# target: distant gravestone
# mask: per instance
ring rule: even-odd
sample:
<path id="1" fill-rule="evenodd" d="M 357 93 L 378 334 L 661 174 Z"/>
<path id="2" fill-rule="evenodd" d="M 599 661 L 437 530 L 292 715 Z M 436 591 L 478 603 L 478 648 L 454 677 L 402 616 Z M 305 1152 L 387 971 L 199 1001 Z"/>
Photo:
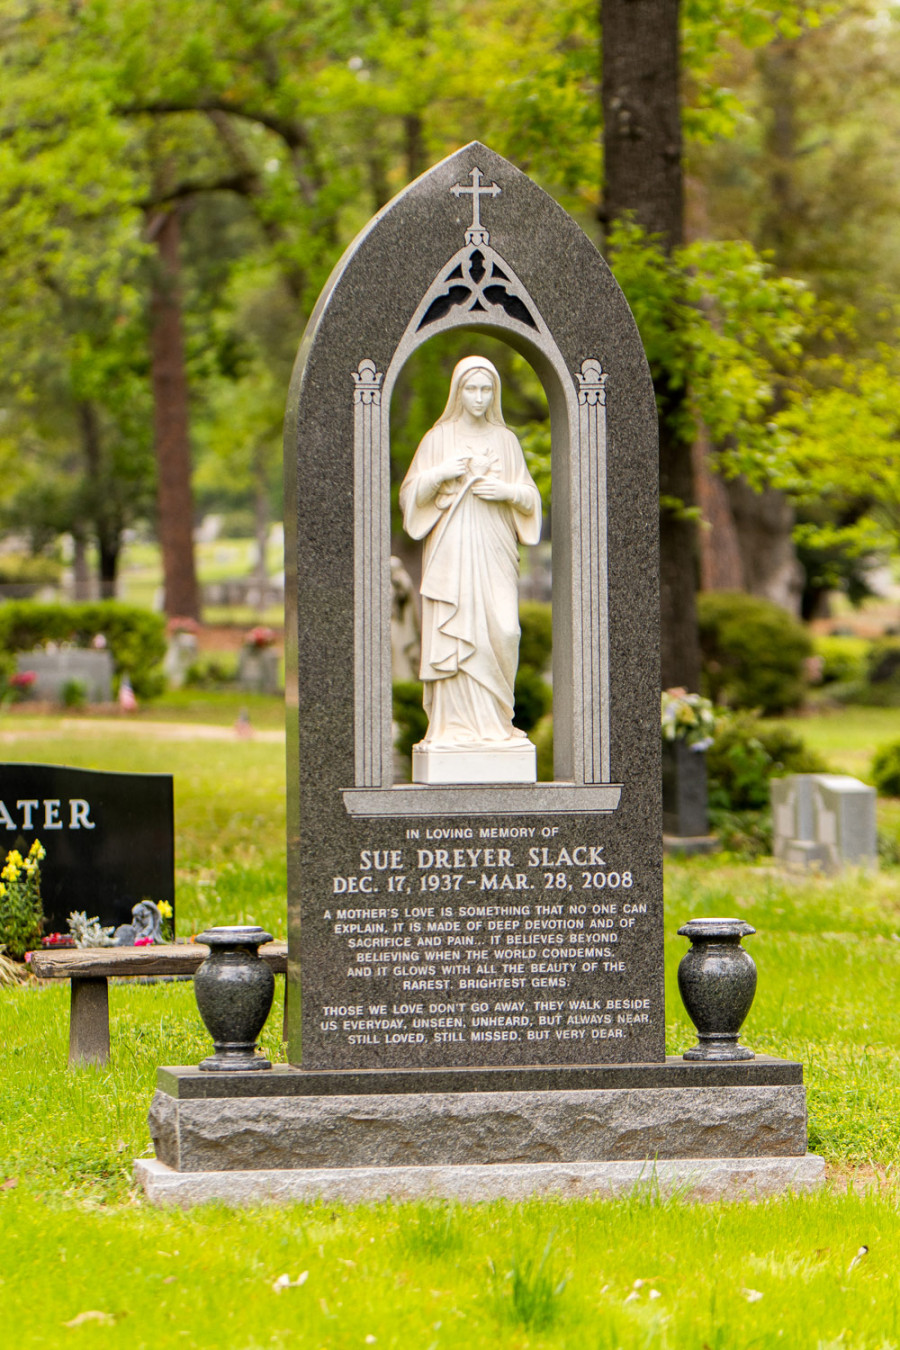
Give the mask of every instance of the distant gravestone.
<path id="1" fill-rule="evenodd" d="M 82 686 L 88 703 L 109 703 L 112 697 L 113 660 L 109 650 L 66 649 L 54 652 L 40 651 L 18 654 L 16 658 L 17 673 L 33 672 L 37 677 L 25 696 L 30 699 L 61 702 L 67 685 L 76 682 Z"/>
<path id="2" fill-rule="evenodd" d="M 144 899 L 174 903 L 173 779 L 168 775 L 109 773 L 52 765 L 9 763 L 0 765 L 0 850 L 5 854 L 16 847 L 24 856 L 37 838 L 47 852 L 41 868 L 45 931 L 66 932 L 69 912 L 86 911 L 89 917 L 98 916 L 102 925 L 130 924 L 132 907 Z"/>
<path id="3" fill-rule="evenodd" d="M 800 866 L 819 866 L 832 871 L 846 865 L 877 867 L 876 790 L 851 776 L 823 774 L 789 776 L 771 781 L 771 795 L 773 816 L 774 856 L 790 864 Z"/>

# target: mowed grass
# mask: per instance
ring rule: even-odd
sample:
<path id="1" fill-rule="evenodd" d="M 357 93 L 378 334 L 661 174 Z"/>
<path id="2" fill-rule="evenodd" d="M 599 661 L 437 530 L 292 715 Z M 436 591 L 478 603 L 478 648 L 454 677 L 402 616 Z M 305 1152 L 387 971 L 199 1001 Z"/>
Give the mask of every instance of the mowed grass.
<path id="1" fill-rule="evenodd" d="M 896 1206 L 870 1196 L 822 1197 L 746 1205 L 696 1207 L 638 1202 L 492 1204 L 457 1210 L 434 1206 L 308 1207 L 235 1213 L 213 1207 L 169 1216 L 140 1207 L 56 1212 L 52 1229 L 43 1206 L 15 1191 L 3 1199 L 4 1258 L 3 1315 L 17 1346 L 158 1347 L 387 1347 L 408 1350 L 584 1348 L 608 1350 L 786 1347 L 796 1350 L 885 1350 L 900 1343 L 896 1266 L 900 1221 Z M 302 1283 L 278 1291 L 274 1285 L 282 1274 Z M 851 1270 L 853 1256 L 865 1244 L 870 1254 Z"/>
<path id="2" fill-rule="evenodd" d="M 811 1350 L 900 1349 L 900 1186 L 900 869 L 789 880 L 770 867 L 721 858 L 666 862 L 666 967 L 669 1050 L 679 1053 L 694 1039 L 677 993 L 676 969 L 687 944 L 675 931 L 691 915 L 737 914 L 759 929 L 746 943 L 759 967 L 759 990 L 742 1039 L 757 1050 L 803 1059 L 809 1091 L 811 1145 L 828 1159 L 834 1180 L 822 1195 L 747 1205 L 694 1206 L 650 1200 L 469 1206 L 294 1207 L 233 1213 L 213 1206 L 183 1214 L 154 1212 L 132 1191 L 132 1160 L 151 1151 L 146 1116 L 159 1064 L 196 1062 L 210 1048 L 188 984 L 115 985 L 110 989 L 112 1060 L 108 1068 L 67 1071 L 68 988 L 57 985 L 0 990 L 0 1326 L 15 1328 L 15 1345 L 302 1347 L 596 1347 L 600 1350 L 724 1350 L 791 1346 Z M 271 742 L 140 738 L 113 723 L 108 734 L 65 731 L 50 720 L 16 743 L 9 719 L 2 723 L 5 757 L 175 774 L 179 931 L 185 934 L 210 922 L 255 920 L 284 935 L 283 746 Z M 269 1057 L 281 1059 L 281 978 L 263 1044 Z M 303 1283 L 275 1292 L 278 1276 L 297 1280 Z M 849 1269 L 861 1245 L 869 1253 Z"/>

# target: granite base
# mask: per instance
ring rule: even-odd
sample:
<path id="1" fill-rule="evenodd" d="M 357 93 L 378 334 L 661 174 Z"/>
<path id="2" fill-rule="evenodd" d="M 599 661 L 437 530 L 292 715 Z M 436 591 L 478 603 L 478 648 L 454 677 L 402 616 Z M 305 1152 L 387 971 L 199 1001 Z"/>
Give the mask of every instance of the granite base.
<path id="1" fill-rule="evenodd" d="M 680 1197 L 687 1201 L 759 1200 L 789 1191 L 800 1192 L 816 1190 L 824 1180 L 825 1160 L 811 1153 L 801 1157 L 772 1157 L 593 1162 L 344 1168 L 181 1173 L 155 1159 L 139 1159 L 135 1165 L 135 1178 L 153 1205 L 183 1207 L 212 1202 L 238 1207 L 267 1203 L 363 1203 L 390 1200 L 402 1202 L 442 1199 L 468 1203 L 501 1199 L 520 1201 L 535 1197 L 573 1199 L 614 1197 L 636 1192 Z"/>
<path id="2" fill-rule="evenodd" d="M 719 851 L 721 847 L 720 839 L 714 835 L 681 836 L 664 834 L 663 839 L 663 854 L 701 855 L 710 854 Z"/>

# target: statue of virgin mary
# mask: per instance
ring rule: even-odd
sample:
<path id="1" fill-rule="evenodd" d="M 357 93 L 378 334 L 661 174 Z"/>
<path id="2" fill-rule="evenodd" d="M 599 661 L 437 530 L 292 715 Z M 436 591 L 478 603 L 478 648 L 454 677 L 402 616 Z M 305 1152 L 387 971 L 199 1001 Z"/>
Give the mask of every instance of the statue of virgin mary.
<path id="1" fill-rule="evenodd" d="M 532 750 L 524 733 L 512 725 L 520 630 L 518 616 L 519 543 L 537 544 L 541 531 L 541 502 L 517 439 L 503 422 L 499 374 L 491 362 L 482 357 L 467 357 L 455 367 L 445 411 L 421 442 L 399 492 L 404 528 L 413 539 L 423 540 L 421 676 L 429 725 L 421 750 Z M 451 778 L 430 777 L 420 781 L 455 781 Z"/>

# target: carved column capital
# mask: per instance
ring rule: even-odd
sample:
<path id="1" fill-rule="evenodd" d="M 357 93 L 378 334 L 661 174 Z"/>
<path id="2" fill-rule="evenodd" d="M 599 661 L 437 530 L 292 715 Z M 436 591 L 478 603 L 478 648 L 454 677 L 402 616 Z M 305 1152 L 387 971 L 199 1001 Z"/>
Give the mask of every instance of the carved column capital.
<path id="1" fill-rule="evenodd" d="M 578 399 L 580 404 L 605 406 L 606 400 L 606 382 L 609 375 L 602 370 L 601 362 L 594 358 L 588 358 L 582 362 L 581 372 L 575 374 L 578 382 Z"/>

